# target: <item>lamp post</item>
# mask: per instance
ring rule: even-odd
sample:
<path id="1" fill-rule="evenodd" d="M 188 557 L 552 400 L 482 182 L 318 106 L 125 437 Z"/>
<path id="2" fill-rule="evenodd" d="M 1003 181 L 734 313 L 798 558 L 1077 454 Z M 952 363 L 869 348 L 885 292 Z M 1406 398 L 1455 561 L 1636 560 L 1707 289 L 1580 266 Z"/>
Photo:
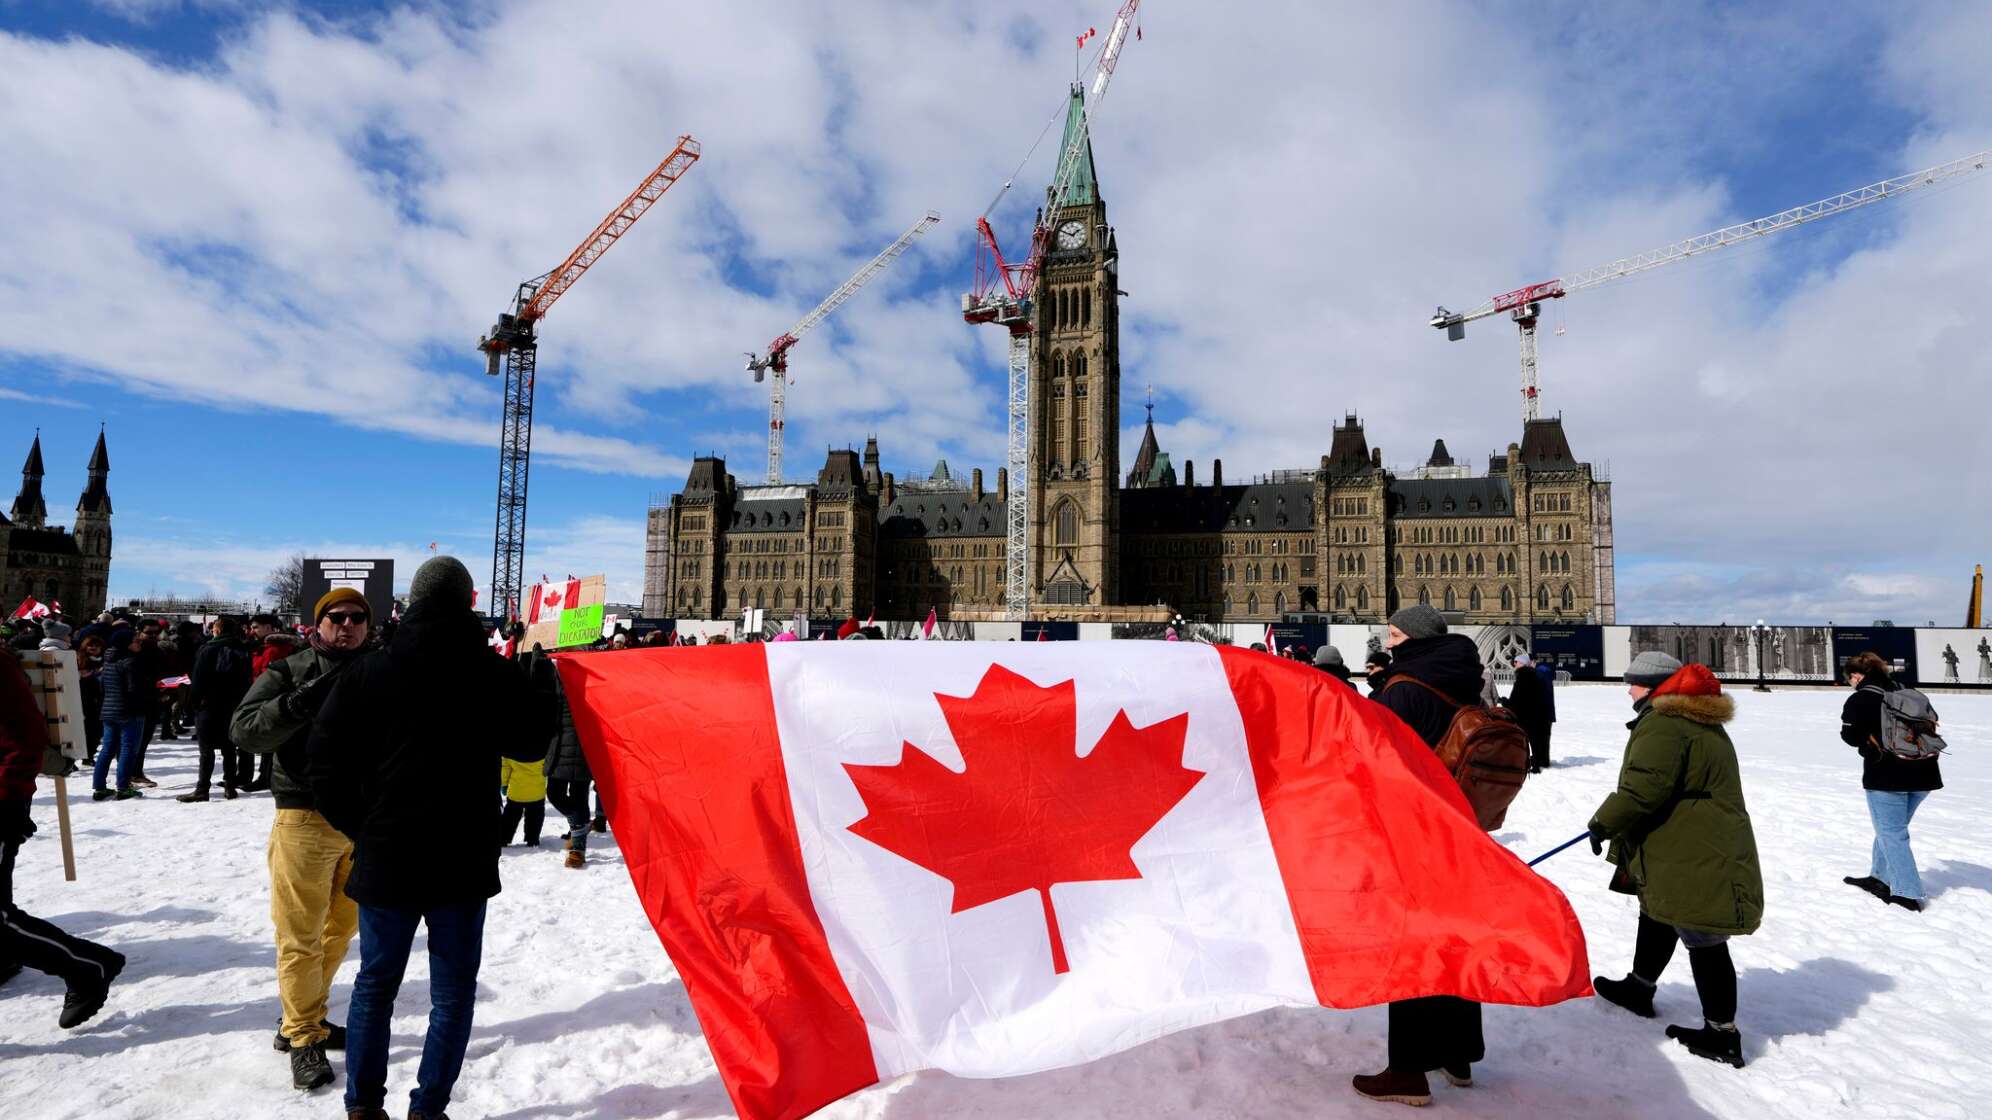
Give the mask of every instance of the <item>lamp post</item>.
<path id="1" fill-rule="evenodd" d="M 1766 662 L 1767 640 L 1771 628 L 1760 618 L 1751 629 L 1756 645 L 1758 674 L 1754 691 L 1767 693 L 1771 691 L 1766 684 Z"/>

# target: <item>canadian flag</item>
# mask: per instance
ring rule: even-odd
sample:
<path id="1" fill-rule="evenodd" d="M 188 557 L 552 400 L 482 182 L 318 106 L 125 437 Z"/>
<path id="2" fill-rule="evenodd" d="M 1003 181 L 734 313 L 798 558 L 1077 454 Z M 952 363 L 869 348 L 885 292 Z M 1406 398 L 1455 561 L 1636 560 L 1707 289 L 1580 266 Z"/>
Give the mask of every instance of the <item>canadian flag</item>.
<path id="1" fill-rule="evenodd" d="M 937 626 L 937 608 L 930 607 L 930 612 L 922 624 L 921 629 L 921 636 L 923 640 L 932 639 Z"/>
<path id="2" fill-rule="evenodd" d="M 26 596 L 12 616 L 15 619 L 40 619 L 48 616 L 51 612 L 49 607 L 39 602 L 31 596 Z"/>
<path id="3" fill-rule="evenodd" d="M 557 658 L 573 717 L 642 904 L 679 971 L 739 1116 L 764 1120 L 801 1117 L 857 1089 L 925 1067 L 972 1077 L 1007 1076 L 1087 1062 L 1165 1034 L 1279 1005 L 1359 1006 L 1441 993 L 1494 1003 L 1544 1005 L 1589 993 L 1583 932 L 1563 895 L 1479 830 L 1461 792 L 1427 747 L 1395 717 L 1307 667 L 1199 643 L 960 643 L 916 649 L 899 643 L 763 644 Z"/>
<path id="4" fill-rule="evenodd" d="M 529 627 L 544 622 L 557 623 L 564 609 L 580 606 L 580 579 L 569 579 L 562 583 L 544 583 L 535 585 L 530 589 L 527 623 Z"/>

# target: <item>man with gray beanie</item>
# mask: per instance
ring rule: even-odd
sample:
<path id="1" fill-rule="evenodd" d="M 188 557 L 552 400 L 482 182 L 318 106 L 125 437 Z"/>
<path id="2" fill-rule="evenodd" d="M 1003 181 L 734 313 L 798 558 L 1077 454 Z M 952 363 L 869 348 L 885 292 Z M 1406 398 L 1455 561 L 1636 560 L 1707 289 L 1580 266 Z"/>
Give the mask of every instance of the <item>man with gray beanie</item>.
<path id="1" fill-rule="evenodd" d="M 311 788 L 327 821 L 354 841 L 354 865 L 344 890 L 358 905 L 362 963 L 352 991 L 347 1029 L 345 1105 L 352 1119 L 383 1120 L 392 1013 L 418 925 L 427 926 L 432 1012 L 408 1115 L 413 1120 L 441 1117 L 462 1067 L 472 1025 L 487 900 L 499 893 L 500 759 L 538 761 L 556 727 L 556 713 L 530 687 L 521 666 L 492 652 L 474 610 L 472 576 L 456 558 L 441 555 L 424 562 L 411 581 L 409 608 L 388 645 L 343 673 L 320 709 L 308 747 Z"/>
<path id="2" fill-rule="evenodd" d="M 1314 653 L 1313 664 L 1317 668 L 1345 684 L 1350 684 L 1350 673 L 1338 648 L 1332 645 L 1325 644 Z"/>

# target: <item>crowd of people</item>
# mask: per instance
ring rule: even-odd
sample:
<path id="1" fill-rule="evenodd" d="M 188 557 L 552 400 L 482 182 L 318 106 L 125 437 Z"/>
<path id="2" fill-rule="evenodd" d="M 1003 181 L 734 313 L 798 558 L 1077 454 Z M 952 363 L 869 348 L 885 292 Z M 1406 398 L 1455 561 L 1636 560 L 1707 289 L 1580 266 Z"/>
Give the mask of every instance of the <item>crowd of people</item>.
<path id="1" fill-rule="evenodd" d="M 471 576 L 455 558 L 435 557 L 418 569 L 402 616 L 378 623 L 360 592 L 337 588 L 319 599 L 296 632 L 271 615 L 174 626 L 112 612 L 75 630 L 59 619 L 9 624 L 0 643 L 0 984 L 28 966 L 64 980 L 63 1029 L 82 1025 L 103 1007 L 126 958 L 21 911 L 11 888 L 18 849 L 37 831 L 29 807 L 50 739 L 19 657 L 40 650 L 75 650 L 95 800 L 143 797 L 147 746 L 191 732 L 200 752 L 196 786 L 176 800 L 192 804 L 268 791 L 275 805 L 267 852 L 280 1019 L 272 1047 L 287 1056 L 293 1086 L 310 1092 L 337 1080 L 328 1051 L 345 1051 L 345 1106 L 351 1120 L 383 1120 L 391 1014 L 418 927 L 428 928 L 431 1013 L 408 1117 L 442 1118 L 469 1041 L 487 902 L 500 891 L 500 850 L 520 838 L 537 848 L 549 801 L 565 826 L 566 867 L 585 868 L 588 834 L 607 828 L 554 662 L 538 647 L 522 650 L 523 630 L 494 636 L 474 613 Z M 1613 865 L 1610 889 L 1638 897 L 1639 919 L 1630 972 L 1593 980 L 1598 997 L 1641 1017 L 1655 1018 L 1654 989 L 1678 945 L 1686 944 L 1703 1023 L 1665 1031 L 1694 1054 L 1740 1068 L 1744 1064 L 1730 939 L 1755 932 L 1764 914 L 1762 878 L 1736 751 L 1726 730 L 1736 706 L 1707 667 L 1644 651 L 1623 675 L 1634 712 L 1618 782 L 1586 827 L 1591 849 Z M 1475 645 L 1426 605 L 1392 613 L 1384 642 L 1365 653 L 1367 695 L 1437 750 L 1462 713 L 1502 705 L 1527 736 L 1529 773 L 1550 769 L 1555 673 L 1520 655 L 1505 698 Z M 1850 662 L 1840 738 L 1859 752 L 1874 835 L 1869 874 L 1845 880 L 1889 905 L 1919 912 L 1923 895 L 1908 830 L 1918 806 L 1942 784 L 1937 757 L 1897 749 L 1903 712 L 1918 713 L 1883 659 L 1866 653 Z M 1463 1088 L 1486 1053 L 1478 1003 L 1436 995 L 1390 1004 L 1387 1068 L 1352 1082 L 1363 1097 L 1416 1105 L 1430 1102 L 1432 1072 Z M 361 960 L 344 1026 L 331 1021 L 331 984 L 356 936 Z M 1283 650 L 1357 691 L 1356 677 L 1336 646 Z M 686 644 L 660 632 L 635 643 L 619 631 L 601 649 Z M 850 619 L 835 635 L 842 640 L 883 640 L 883 631 Z"/>

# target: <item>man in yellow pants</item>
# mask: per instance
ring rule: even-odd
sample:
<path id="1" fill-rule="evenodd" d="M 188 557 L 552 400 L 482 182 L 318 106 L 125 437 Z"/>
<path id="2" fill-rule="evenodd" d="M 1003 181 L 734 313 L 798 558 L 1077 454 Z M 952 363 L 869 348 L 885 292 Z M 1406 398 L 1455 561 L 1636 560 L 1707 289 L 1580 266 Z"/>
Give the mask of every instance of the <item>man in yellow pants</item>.
<path id="1" fill-rule="evenodd" d="M 275 757 L 270 784 L 278 808 L 267 848 L 277 949 L 277 979 L 283 1014 L 275 1049 L 289 1054 L 294 1087 L 308 1091 L 330 1084 L 336 1077 L 325 1051 L 344 1047 L 344 1030 L 328 1021 L 329 991 L 359 924 L 356 905 L 344 892 L 353 863 L 353 844 L 318 813 L 308 782 L 306 745 L 315 714 L 338 674 L 361 654 L 369 634 L 369 607 L 360 592 L 343 587 L 328 593 L 316 603 L 309 648 L 272 664 L 255 682 L 232 718 L 230 735 L 240 749 Z"/>

